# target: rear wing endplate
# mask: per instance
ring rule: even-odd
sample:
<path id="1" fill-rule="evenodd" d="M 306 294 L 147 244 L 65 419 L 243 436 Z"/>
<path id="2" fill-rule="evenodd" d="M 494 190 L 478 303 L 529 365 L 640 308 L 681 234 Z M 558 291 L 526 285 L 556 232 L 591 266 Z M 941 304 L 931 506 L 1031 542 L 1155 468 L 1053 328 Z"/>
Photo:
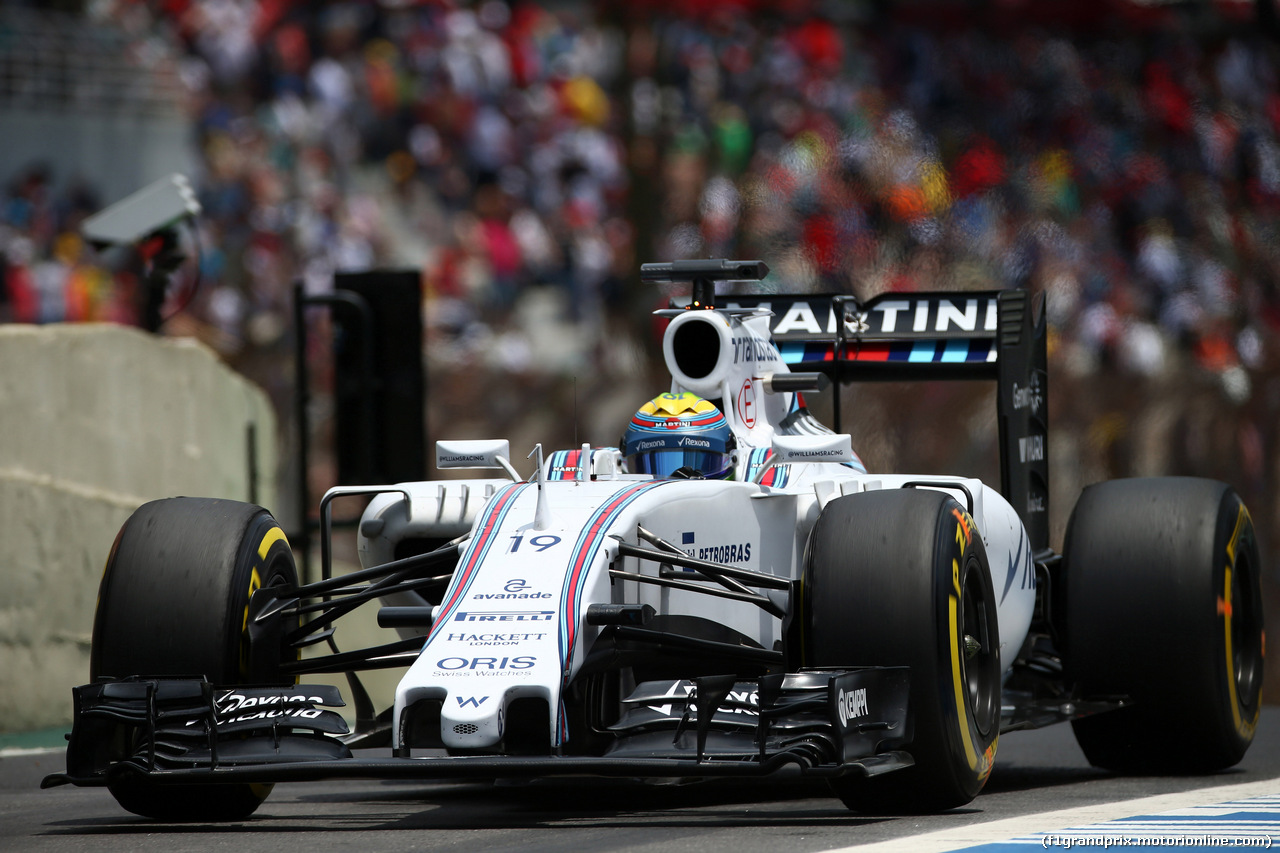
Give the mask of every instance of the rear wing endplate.
<path id="1" fill-rule="evenodd" d="M 938 380 L 995 380 L 998 384 L 998 413 L 1002 492 L 1016 509 L 1037 552 L 1048 548 L 1047 348 L 1043 296 L 1035 299 L 1025 290 L 950 293 L 884 293 L 864 303 L 848 295 L 817 295 L 721 296 L 724 309 L 764 309 L 772 311 L 771 332 L 782 358 L 793 370 L 822 371 L 838 382 Z"/>

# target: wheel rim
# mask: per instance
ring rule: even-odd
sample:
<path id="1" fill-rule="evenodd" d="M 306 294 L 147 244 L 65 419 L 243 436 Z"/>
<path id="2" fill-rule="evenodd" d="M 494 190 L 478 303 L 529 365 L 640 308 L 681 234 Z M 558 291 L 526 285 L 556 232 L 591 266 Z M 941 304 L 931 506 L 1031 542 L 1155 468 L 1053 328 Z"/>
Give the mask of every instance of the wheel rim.
<path id="1" fill-rule="evenodd" d="M 976 560 L 970 562 L 966 570 L 962 596 L 962 608 L 963 616 L 960 627 L 960 647 L 967 650 L 963 656 L 962 671 L 969 710 L 976 728 L 985 738 L 993 728 L 999 692 L 999 673 L 997 661 L 997 641 L 992 624 L 992 604 L 988 599 L 980 568 Z"/>
<path id="2" fill-rule="evenodd" d="M 1258 619 L 1258 610 L 1254 596 L 1253 567 L 1243 553 L 1238 560 L 1232 575 L 1230 595 L 1233 670 L 1238 700 L 1241 706 L 1250 710 L 1255 706 L 1260 686 L 1262 667 L 1262 627 Z"/>

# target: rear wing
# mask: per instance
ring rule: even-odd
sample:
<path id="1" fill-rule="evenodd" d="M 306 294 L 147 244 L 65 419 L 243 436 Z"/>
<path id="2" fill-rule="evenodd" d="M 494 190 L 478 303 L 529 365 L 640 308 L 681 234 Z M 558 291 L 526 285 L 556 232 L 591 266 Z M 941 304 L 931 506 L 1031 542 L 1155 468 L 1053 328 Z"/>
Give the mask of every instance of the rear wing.
<path id="1" fill-rule="evenodd" d="M 849 295 L 819 295 L 719 296 L 723 309 L 767 309 L 773 313 L 769 327 L 782 358 L 793 370 L 825 372 L 837 383 L 836 432 L 840 432 L 838 390 L 841 381 L 994 380 L 998 383 L 998 416 L 1002 492 L 1020 515 L 1035 553 L 1048 548 L 1047 371 L 1046 327 L 1042 297 L 1033 300 L 1026 290 L 950 293 L 884 293 L 864 303 Z"/>

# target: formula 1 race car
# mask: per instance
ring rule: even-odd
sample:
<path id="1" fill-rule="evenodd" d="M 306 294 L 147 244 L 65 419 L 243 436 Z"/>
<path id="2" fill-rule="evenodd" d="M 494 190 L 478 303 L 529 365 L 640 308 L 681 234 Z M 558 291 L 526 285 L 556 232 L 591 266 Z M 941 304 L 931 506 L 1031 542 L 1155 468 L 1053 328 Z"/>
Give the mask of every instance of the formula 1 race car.
<path id="1" fill-rule="evenodd" d="M 855 811 L 938 811 L 970 802 L 989 778 L 1000 734 L 1069 720 L 1090 763 L 1122 772 L 1209 772 L 1238 762 L 1250 744 L 1259 713 L 1264 644 L 1258 548 L 1249 514 L 1230 486 L 1188 477 L 1113 481 L 1087 487 L 1073 511 L 1061 555 L 1049 548 L 1045 313 L 1026 291 L 885 294 L 863 303 L 851 296 L 723 297 L 716 308 L 716 282 L 764 278 L 763 262 L 702 260 L 644 265 L 644 280 L 693 282 L 689 307 L 667 309 L 663 353 L 673 384 L 632 418 L 620 446 L 535 451 L 532 475 L 517 472 L 507 440 L 439 441 L 437 467 L 492 469 L 492 477 L 331 489 L 320 502 L 322 579 L 300 585 L 286 536 L 264 508 L 225 500 L 174 498 L 142 505 L 121 529 L 106 564 L 93 632 L 91 684 L 77 688 L 66 770 L 43 783 L 106 786 L 126 810 L 160 819 L 237 819 L 255 811 L 274 782 L 338 777 L 498 779 L 581 775 L 640 778 L 766 777 L 779 771 L 828 779 L 834 794 Z M 967 477 L 868 473 L 844 435 L 818 423 L 803 400 L 835 380 L 985 378 L 998 382 L 1000 489 Z M 349 494 L 371 496 L 357 528 L 361 569 L 333 575 L 331 502 Z M 335 621 L 375 598 L 388 643 L 341 651 Z M 393 695 L 375 703 L 358 678 L 359 671 L 409 666 Z M 304 683 L 314 673 L 348 673 L 355 728 L 331 708 L 344 704 L 338 688 Z"/>

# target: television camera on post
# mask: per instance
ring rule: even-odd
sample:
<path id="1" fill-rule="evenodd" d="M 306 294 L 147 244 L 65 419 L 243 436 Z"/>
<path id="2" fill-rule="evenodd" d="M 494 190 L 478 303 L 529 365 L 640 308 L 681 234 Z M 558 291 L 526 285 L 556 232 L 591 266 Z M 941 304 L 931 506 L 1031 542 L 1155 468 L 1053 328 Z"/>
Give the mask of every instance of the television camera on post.
<path id="1" fill-rule="evenodd" d="M 98 248 L 117 246 L 136 247 L 145 264 L 141 311 L 142 326 L 150 332 L 157 332 L 164 321 L 161 312 L 173 274 L 186 258 L 180 248 L 178 226 L 184 222 L 192 225 L 203 210 L 187 178 L 175 172 L 137 191 L 86 219 L 81 226 L 82 235 Z M 198 284 L 192 286 L 193 294 Z"/>

